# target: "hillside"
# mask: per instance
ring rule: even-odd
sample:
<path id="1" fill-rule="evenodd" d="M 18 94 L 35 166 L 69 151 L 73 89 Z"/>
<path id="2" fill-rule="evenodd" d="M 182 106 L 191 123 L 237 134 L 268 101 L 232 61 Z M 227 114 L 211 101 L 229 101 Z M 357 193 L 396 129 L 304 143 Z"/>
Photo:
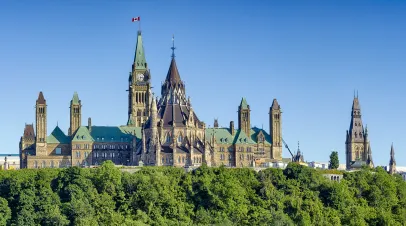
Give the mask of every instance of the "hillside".
<path id="1" fill-rule="evenodd" d="M 406 184 L 400 177 L 388 175 L 385 171 L 379 168 L 374 171 L 365 170 L 353 173 L 344 173 L 344 179 L 340 183 L 327 180 L 322 176 L 323 172 L 291 163 L 285 170 L 269 169 L 257 173 L 248 168 L 212 168 L 202 167 L 190 173 L 185 173 L 183 169 L 168 167 L 146 167 L 135 173 L 123 173 L 109 161 L 96 169 L 84 169 L 78 168 L 5 171 L 0 171 L 0 225 L 219 225 L 379 225 L 406 225 Z"/>

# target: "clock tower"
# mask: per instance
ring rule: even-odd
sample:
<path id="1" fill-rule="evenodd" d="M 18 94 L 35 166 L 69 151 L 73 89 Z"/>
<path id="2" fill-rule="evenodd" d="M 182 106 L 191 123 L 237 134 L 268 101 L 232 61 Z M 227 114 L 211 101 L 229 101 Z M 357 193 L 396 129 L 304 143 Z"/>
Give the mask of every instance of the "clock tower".
<path id="1" fill-rule="evenodd" d="M 136 48 L 135 52 L 134 61 L 132 65 L 132 70 L 129 76 L 129 100 L 128 119 L 127 126 L 133 126 L 139 127 L 148 120 L 151 98 L 151 87 L 150 82 L 151 76 L 146 61 L 144 49 L 142 40 L 141 31 L 138 31 Z"/>

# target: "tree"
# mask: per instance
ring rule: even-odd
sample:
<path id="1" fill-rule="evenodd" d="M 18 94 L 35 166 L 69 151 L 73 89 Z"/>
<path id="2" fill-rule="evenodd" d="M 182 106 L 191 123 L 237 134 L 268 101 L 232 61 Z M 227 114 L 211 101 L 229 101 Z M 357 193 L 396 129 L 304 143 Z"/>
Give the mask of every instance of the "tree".
<path id="1" fill-rule="evenodd" d="M 329 169 L 337 169 L 339 166 L 339 162 L 338 153 L 337 151 L 333 151 L 330 156 L 329 167 Z"/>

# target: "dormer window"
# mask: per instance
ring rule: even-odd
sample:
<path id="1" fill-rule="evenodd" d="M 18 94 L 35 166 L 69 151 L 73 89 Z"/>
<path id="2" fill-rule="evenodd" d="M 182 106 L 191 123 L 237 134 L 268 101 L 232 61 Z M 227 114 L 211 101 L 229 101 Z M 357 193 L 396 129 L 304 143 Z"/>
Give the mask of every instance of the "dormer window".
<path id="1" fill-rule="evenodd" d="M 101 140 L 104 141 L 104 137 L 101 137 Z"/>

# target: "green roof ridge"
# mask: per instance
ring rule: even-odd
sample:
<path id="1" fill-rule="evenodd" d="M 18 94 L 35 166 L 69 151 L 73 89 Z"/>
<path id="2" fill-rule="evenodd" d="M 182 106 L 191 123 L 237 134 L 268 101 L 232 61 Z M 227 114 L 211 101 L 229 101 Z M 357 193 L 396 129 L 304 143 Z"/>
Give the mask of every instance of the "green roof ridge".
<path id="1" fill-rule="evenodd" d="M 248 136 L 247 135 L 244 131 L 239 129 L 237 132 L 236 137 L 235 135 L 234 143 L 237 144 L 256 144 L 256 142 L 255 142 Z"/>
<path id="2" fill-rule="evenodd" d="M 248 105 L 246 99 L 243 97 L 240 104 L 241 109 L 248 109 Z"/>
<path id="3" fill-rule="evenodd" d="M 47 143 L 54 144 L 68 144 L 70 140 L 68 136 L 65 135 L 63 131 L 58 127 L 60 126 L 56 126 L 49 136 L 47 138 Z"/>
<path id="4" fill-rule="evenodd" d="M 145 52 L 143 47 L 143 43 L 141 33 L 139 30 L 137 38 L 137 42 L 134 59 L 134 65 L 135 69 L 146 69 L 146 63 Z"/>
<path id="5" fill-rule="evenodd" d="M 79 104 L 79 99 L 78 94 L 75 90 L 72 100 L 72 104 Z"/>

